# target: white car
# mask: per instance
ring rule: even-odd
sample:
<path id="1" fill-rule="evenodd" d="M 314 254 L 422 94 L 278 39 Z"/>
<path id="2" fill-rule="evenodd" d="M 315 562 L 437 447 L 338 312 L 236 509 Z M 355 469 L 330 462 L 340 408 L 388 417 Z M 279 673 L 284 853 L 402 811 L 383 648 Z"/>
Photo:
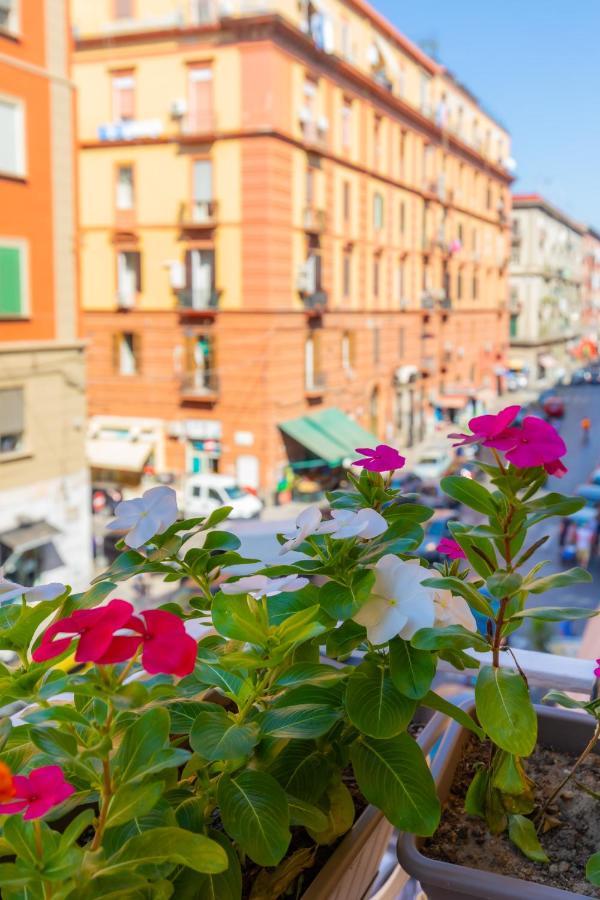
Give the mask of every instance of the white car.
<path id="1" fill-rule="evenodd" d="M 439 481 L 448 471 L 452 462 L 452 454 L 445 448 L 433 447 L 425 450 L 419 458 L 412 468 L 413 473 L 424 481 Z"/>
<path id="2" fill-rule="evenodd" d="M 214 510 L 223 506 L 232 506 L 231 519 L 251 519 L 257 517 L 261 512 L 263 505 L 259 498 L 242 488 L 233 477 L 214 474 L 201 474 L 189 476 L 186 480 L 183 505 L 185 518 L 210 515 Z"/>

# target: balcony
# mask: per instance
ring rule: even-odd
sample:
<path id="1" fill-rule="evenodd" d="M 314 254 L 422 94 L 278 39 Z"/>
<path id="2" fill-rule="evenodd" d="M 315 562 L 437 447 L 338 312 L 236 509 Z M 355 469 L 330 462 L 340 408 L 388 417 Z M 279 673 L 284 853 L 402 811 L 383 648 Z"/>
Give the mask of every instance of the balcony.
<path id="1" fill-rule="evenodd" d="M 189 230 L 198 230 L 211 229 L 217 226 L 218 206 L 217 201 L 211 200 L 193 200 L 181 203 L 178 216 L 179 225 L 184 229 Z"/>
<path id="2" fill-rule="evenodd" d="M 421 309 L 429 310 L 434 308 L 435 304 L 433 293 L 430 291 L 423 291 L 421 295 Z"/>
<path id="3" fill-rule="evenodd" d="M 217 373 L 211 369 L 197 369 L 183 373 L 181 378 L 180 391 L 183 398 L 209 401 L 215 399 L 219 391 L 219 385 Z"/>
<path id="4" fill-rule="evenodd" d="M 308 206 L 303 209 L 302 220 L 304 230 L 309 232 L 320 233 L 325 230 L 327 222 L 327 215 L 325 210 L 316 208 L 312 206 Z"/>
<path id="5" fill-rule="evenodd" d="M 317 290 L 308 294 L 304 294 L 302 298 L 303 302 L 304 308 L 308 310 L 319 310 L 324 309 L 327 305 L 328 297 L 327 292 L 321 290 Z"/>
<path id="6" fill-rule="evenodd" d="M 220 292 L 214 289 L 208 290 L 193 289 L 185 288 L 177 292 L 179 310 L 190 312 L 199 312 L 212 311 L 218 309 Z"/>

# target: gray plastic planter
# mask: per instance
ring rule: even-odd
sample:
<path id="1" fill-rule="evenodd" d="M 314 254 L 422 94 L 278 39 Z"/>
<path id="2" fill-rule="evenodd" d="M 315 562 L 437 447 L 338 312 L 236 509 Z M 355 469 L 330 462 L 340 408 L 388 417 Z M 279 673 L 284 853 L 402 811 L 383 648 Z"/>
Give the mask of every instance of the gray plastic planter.
<path id="1" fill-rule="evenodd" d="M 576 898 L 587 900 L 584 895 L 519 879 L 427 858 L 420 851 L 421 840 L 410 834 L 401 834 L 398 843 L 398 858 L 402 868 L 420 881 L 428 900 L 463 900 L 470 897 L 479 900 L 572 900 Z M 543 745 L 566 751 L 579 753 L 591 737 L 593 727 L 589 718 L 573 711 L 537 706 L 539 729 L 538 741 Z M 434 758 L 432 769 L 442 803 L 446 800 L 469 733 L 458 724 L 452 721 Z M 475 708 L 472 703 L 463 707 L 471 714 Z"/>

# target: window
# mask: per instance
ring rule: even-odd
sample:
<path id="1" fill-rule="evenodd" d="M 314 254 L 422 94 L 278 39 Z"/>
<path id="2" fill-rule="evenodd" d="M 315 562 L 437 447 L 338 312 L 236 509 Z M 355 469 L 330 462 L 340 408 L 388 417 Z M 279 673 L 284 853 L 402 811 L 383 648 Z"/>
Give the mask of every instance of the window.
<path id="1" fill-rule="evenodd" d="M 137 293 L 141 292 L 141 254 L 137 251 L 119 251 L 117 255 L 117 268 L 118 300 L 124 303 L 133 302 Z"/>
<path id="2" fill-rule="evenodd" d="M 346 59 L 351 59 L 352 55 L 351 38 L 351 27 L 349 21 L 344 18 L 340 24 L 340 43 L 342 56 Z"/>
<path id="3" fill-rule="evenodd" d="M 314 143 L 317 139 L 317 118 L 316 105 L 318 89 L 318 83 L 315 79 L 307 77 L 304 83 L 304 90 L 303 105 L 301 111 L 301 123 L 304 139 L 309 142 Z"/>
<path id="4" fill-rule="evenodd" d="M 134 14 L 133 4 L 134 6 L 134 0 L 114 0 L 114 19 L 125 19 L 132 18 Z"/>
<path id="5" fill-rule="evenodd" d="M 27 311 L 27 257 L 25 245 L 13 243 L 0 243 L 0 319 L 4 317 L 18 317 L 26 315 Z"/>
<path id="6" fill-rule="evenodd" d="M 20 0 L 5 0 L 0 5 L 0 29 L 15 34 L 19 29 L 19 6 Z"/>
<path id="7" fill-rule="evenodd" d="M 200 333 L 185 334 L 185 385 L 196 393 L 201 393 L 213 390 L 216 386 L 213 341 L 210 334 Z"/>
<path id="8" fill-rule="evenodd" d="M 350 297 L 351 291 L 351 280 L 352 258 L 352 253 L 350 249 L 346 249 L 343 253 L 342 268 L 342 279 L 343 285 L 342 289 L 343 295 L 346 298 Z"/>
<path id="9" fill-rule="evenodd" d="M 403 301 L 405 297 L 405 268 L 403 260 L 399 260 L 397 267 L 397 297 L 398 301 Z"/>
<path id="10" fill-rule="evenodd" d="M 139 370 L 140 340 L 140 335 L 128 332 L 115 335 L 115 368 L 119 375 L 132 376 L 138 374 Z"/>
<path id="11" fill-rule="evenodd" d="M 309 208 L 313 204 L 315 196 L 315 173 L 313 168 L 309 166 L 306 170 L 305 188 L 306 198 L 306 204 Z"/>
<path id="12" fill-rule="evenodd" d="M 117 121 L 123 121 L 132 120 L 135 115 L 135 78 L 133 72 L 124 72 L 114 74 L 112 80 L 113 102 L 113 118 Z"/>
<path id="13" fill-rule="evenodd" d="M 344 181 L 343 186 L 343 218 L 345 222 L 349 222 L 351 214 L 351 185 L 349 181 Z"/>
<path id="14" fill-rule="evenodd" d="M 193 220 L 196 222 L 206 221 L 210 219 L 213 211 L 213 191 L 212 184 L 213 180 L 212 165 L 211 160 L 195 160 L 193 163 Z"/>
<path id="15" fill-rule="evenodd" d="M 208 24 L 215 21 L 217 12 L 216 7 L 217 5 L 216 0 L 191 0 L 191 18 L 194 24 L 202 25 L 203 24 Z"/>
<path id="16" fill-rule="evenodd" d="M 321 332 L 315 331 L 305 339 L 305 390 L 312 391 L 325 385 L 325 376 L 321 369 Z"/>
<path id="17" fill-rule="evenodd" d="M 431 77 L 422 71 L 420 81 L 420 110 L 426 115 L 430 115 L 431 111 L 430 91 L 431 81 Z"/>
<path id="18" fill-rule="evenodd" d="M 458 223 L 457 228 L 457 236 L 458 240 L 461 245 L 461 249 L 462 248 L 463 242 L 463 227 L 462 223 Z"/>
<path id="19" fill-rule="evenodd" d="M 376 165 L 380 164 L 382 160 L 382 120 L 380 116 L 376 115 L 374 121 L 374 156 Z"/>
<path id="20" fill-rule="evenodd" d="M 351 148 L 352 132 L 352 101 L 344 98 L 342 110 L 341 131 L 341 140 L 343 149 L 347 150 Z"/>
<path id="21" fill-rule="evenodd" d="M 404 236 L 406 225 L 406 206 L 404 201 L 401 201 L 399 205 L 399 222 L 400 234 Z"/>
<path id="22" fill-rule="evenodd" d="M 398 353 L 400 358 L 403 358 L 405 354 L 406 330 L 403 326 L 399 330 L 399 334 Z"/>
<path id="23" fill-rule="evenodd" d="M 23 449 L 24 435 L 24 391 L 22 387 L 0 389 L 0 459 L 3 454 L 18 452 Z"/>
<path id="24" fill-rule="evenodd" d="M 188 76 L 188 102 L 189 108 L 187 124 L 187 130 L 191 133 L 202 133 L 211 132 L 214 126 L 213 119 L 213 74 L 210 66 L 194 66 L 189 69 Z"/>
<path id="25" fill-rule="evenodd" d="M 479 288 L 478 279 L 477 275 L 473 275 L 472 286 L 472 297 L 474 300 L 478 298 L 478 292 Z"/>
<path id="26" fill-rule="evenodd" d="M 341 346 L 342 364 L 343 369 L 347 372 L 351 372 L 355 366 L 355 344 L 354 335 L 350 332 L 344 332 L 342 336 Z"/>
<path id="27" fill-rule="evenodd" d="M 119 210 L 132 210 L 134 207 L 134 179 L 133 166 L 129 165 L 118 166 L 116 188 L 116 208 Z"/>
<path id="28" fill-rule="evenodd" d="M 457 299 L 462 299 L 463 293 L 463 283 L 462 272 L 459 268 L 457 275 L 457 285 L 456 289 L 457 293 Z"/>
<path id="29" fill-rule="evenodd" d="M 204 309 L 211 308 L 216 303 L 215 278 L 215 257 L 214 250 L 206 250 L 194 249 L 186 252 L 185 262 L 186 272 L 186 282 L 187 288 L 185 305 L 193 309 Z"/>
<path id="30" fill-rule="evenodd" d="M 373 222 L 375 230 L 380 230 L 383 228 L 384 218 L 384 200 L 382 195 L 378 192 L 375 192 L 373 199 Z"/>
<path id="31" fill-rule="evenodd" d="M 518 334 L 518 326 L 519 314 L 511 314 L 509 321 L 509 333 L 511 339 L 517 338 Z"/>
<path id="32" fill-rule="evenodd" d="M 0 97 L 0 174 L 19 176 L 24 176 L 26 171 L 25 160 L 25 132 L 24 107 L 21 101 Z"/>
<path id="33" fill-rule="evenodd" d="M 492 208 L 492 187 L 491 182 L 488 182 L 486 190 L 486 207 L 488 210 Z"/>
<path id="34" fill-rule="evenodd" d="M 375 255 L 373 262 L 373 293 L 375 297 L 379 297 L 380 287 L 380 259 L 379 255 Z"/>
<path id="35" fill-rule="evenodd" d="M 373 362 L 377 365 L 380 361 L 380 329 L 376 327 L 373 330 Z"/>

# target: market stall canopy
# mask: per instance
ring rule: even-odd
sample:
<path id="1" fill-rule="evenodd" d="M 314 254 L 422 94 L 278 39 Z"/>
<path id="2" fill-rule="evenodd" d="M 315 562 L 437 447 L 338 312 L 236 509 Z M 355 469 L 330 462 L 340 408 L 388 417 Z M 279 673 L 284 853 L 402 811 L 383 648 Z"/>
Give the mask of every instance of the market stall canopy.
<path id="1" fill-rule="evenodd" d="M 283 422 L 279 426 L 282 432 L 304 447 L 318 459 L 332 466 L 342 465 L 345 461 L 356 456 L 356 447 L 375 447 L 379 440 L 355 422 L 341 410 L 335 407 L 309 416 L 305 416 Z"/>
<path id="2" fill-rule="evenodd" d="M 115 439 L 99 439 L 91 439 L 86 442 L 86 452 L 88 463 L 92 468 L 124 471 L 141 472 L 148 459 L 153 448 L 150 443 Z"/>

